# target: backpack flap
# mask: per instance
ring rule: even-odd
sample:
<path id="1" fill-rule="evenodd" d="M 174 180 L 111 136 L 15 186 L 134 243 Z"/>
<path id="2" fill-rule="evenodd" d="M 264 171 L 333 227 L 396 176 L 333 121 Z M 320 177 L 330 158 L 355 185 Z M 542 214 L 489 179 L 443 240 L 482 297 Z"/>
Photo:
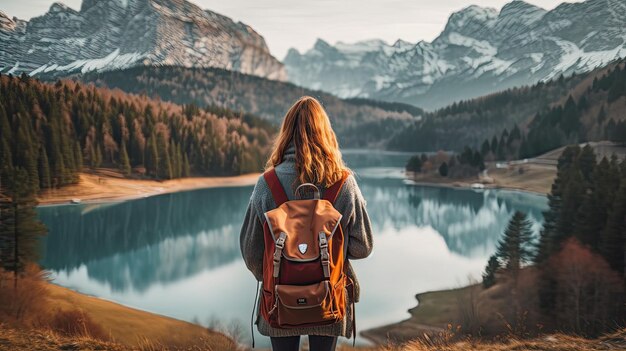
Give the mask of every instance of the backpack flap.
<path id="1" fill-rule="evenodd" d="M 342 216 L 329 202 L 324 200 L 296 200 L 286 202 L 277 208 L 264 214 L 275 243 L 281 233 L 285 233 L 286 238 L 282 252 L 283 258 L 291 261 L 300 262 L 304 262 L 313 261 L 319 258 L 320 252 L 319 233 L 322 232 L 326 234 L 328 243 L 339 226 Z"/>

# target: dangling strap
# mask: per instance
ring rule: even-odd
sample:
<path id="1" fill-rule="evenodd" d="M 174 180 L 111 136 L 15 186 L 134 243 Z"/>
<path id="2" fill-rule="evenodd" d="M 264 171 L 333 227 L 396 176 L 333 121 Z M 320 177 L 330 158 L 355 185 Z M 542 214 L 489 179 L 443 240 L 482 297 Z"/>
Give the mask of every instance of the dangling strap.
<path id="1" fill-rule="evenodd" d="M 349 277 L 347 277 L 349 281 L 349 283 L 350 289 L 348 289 L 350 293 L 351 297 L 352 319 L 351 323 L 352 321 L 353 343 L 353 348 L 355 347 L 356 341 L 356 337 L 357 333 L 356 328 L 356 315 L 355 300 L 354 289 L 355 291 L 354 281 Z"/>
<path id="2" fill-rule="evenodd" d="M 288 201 L 288 198 L 277 176 L 274 167 L 264 173 L 264 178 L 270 189 L 275 203 L 277 207 Z"/>
<path id="3" fill-rule="evenodd" d="M 260 281 L 257 281 L 255 300 L 253 307 L 250 323 L 251 332 L 252 344 L 252 348 L 256 347 L 255 346 L 254 331 L 254 322 L 255 312 L 258 306 L 258 302 L 260 291 Z"/>
<path id="4" fill-rule="evenodd" d="M 344 171 L 343 174 L 342 178 L 338 181 L 336 182 L 328 188 L 326 190 L 324 193 L 323 199 L 327 200 L 332 203 L 334 204 L 341 189 L 343 185 L 347 179 L 350 174 L 350 172 L 348 171 Z"/>

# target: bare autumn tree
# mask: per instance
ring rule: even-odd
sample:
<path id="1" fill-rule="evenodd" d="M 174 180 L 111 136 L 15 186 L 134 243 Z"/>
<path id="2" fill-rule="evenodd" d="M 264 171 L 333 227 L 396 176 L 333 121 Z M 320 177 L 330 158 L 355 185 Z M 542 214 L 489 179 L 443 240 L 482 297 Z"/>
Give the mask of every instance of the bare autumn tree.
<path id="1" fill-rule="evenodd" d="M 594 253 L 588 248 L 582 245 L 575 238 L 570 238 L 565 242 L 561 251 L 549 259 L 550 272 L 555 279 L 556 303 L 555 309 L 556 324 L 563 329 L 592 336 L 608 330 L 612 327 L 619 324 L 624 315 L 624 290 L 623 283 L 618 272 L 612 270 L 607 262 L 599 255 Z"/>

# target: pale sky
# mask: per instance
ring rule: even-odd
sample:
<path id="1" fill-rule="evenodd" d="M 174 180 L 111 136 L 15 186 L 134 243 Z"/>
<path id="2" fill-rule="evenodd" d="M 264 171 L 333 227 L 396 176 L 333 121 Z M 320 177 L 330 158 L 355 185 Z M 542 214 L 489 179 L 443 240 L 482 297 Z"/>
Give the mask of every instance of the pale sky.
<path id="1" fill-rule="evenodd" d="M 378 38 L 393 44 L 398 38 L 411 42 L 422 40 L 431 41 L 442 31 L 450 14 L 472 4 L 499 9 L 510 0 L 314 0 L 310 1 L 296 0 L 189 0 L 204 9 L 209 9 L 250 25 L 264 37 L 273 55 L 282 60 L 291 46 L 303 52 L 311 48 L 317 38 L 321 38 L 332 44 L 338 41 L 349 42 Z M 54 1 L 50 0 L 0 0 L 0 10 L 11 16 L 26 19 L 44 14 Z M 563 0 L 525 0 L 528 2 L 548 10 L 557 6 Z M 78 10 L 82 0 L 64 0 L 63 3 Z M 566 2 L 578 2 L 581 0 L 569 0 Z"/>

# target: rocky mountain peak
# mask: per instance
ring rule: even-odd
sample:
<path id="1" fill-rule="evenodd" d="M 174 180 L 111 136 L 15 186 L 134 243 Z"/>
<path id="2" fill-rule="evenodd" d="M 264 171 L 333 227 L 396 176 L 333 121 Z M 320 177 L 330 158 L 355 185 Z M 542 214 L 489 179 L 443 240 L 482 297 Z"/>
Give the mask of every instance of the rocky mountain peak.
<path id="1" fill-rule="evenodd" d="M 535 21 L 541 18 L 547 11 L 544 9 L 534 5 L 521 0 L 516 0 L 511 2 L 504 5 L 501 10 L 498 16 L 500 20 L 504 18 L 511 19 L 515 19 L 519 21 Z"/>
<path id="2" fill-rule="evenodd" d="M 15 22 L 4 13 L 5 12 L 0 11 L 0 29 L 8 30 L 12 30 L 15 26 Z"/>
<path id="3" fill-rule="evenodd" d="M 139 65 L 172 65 L 188 67 L 215 67 L 238 71 L 272 79 L 286 80 L 286 73 L 282 63 L 271 55 L 263 37 L 249 26 L 208 10 L 204 10 L 185 0 L 84 0 L 78 12 L 60 3 L 53 3 L 46 14 L 32 19 L 27 24 L 24 31 L 0 33 L 8 44 L 0 47 L 0 72 L 39 74 L 48 73 L 61 75 L 77 71 L 106 70 L 124 68 Z M 10 26 L 10 22 L 0 19 L 4 23 L 2 28 Z"/>
<path id="4" fill-rule="evenodd" d="M 473 27 L 485 26 L 489 27 L 493 25 L 498 16 L 498 11 L 493 8 L 485 8 L 475 5 L 471 5 L 459 11 L 452 13 L 449 18 L 444 31 L 445 32 L 453 31 L 464 32 Z"/>
<path id="5" fill-rule="evenodd" d="M 504 5 L 500 10 L 475 6 L 470 6 L 453 13 L 441 34 L 431 43 L 423 41 L 415 44 L 397 41 L 394 45 L 368 46 L 366 55 L 355 53 L 357 48 L 366 48 L 362 43 L 347 44 L 341 43 L 332 47 L 324 46 L 325 50 L 315 50 L 315 55 L 310 51 L 303 54 L 291 52 L 285 63 L 291 81 L 306 87 L 323 88 L 342 97 L 362 97 L 412 103 L 424 108 L 436 108 L 461 99 L 466 99 L 521 85 L 531 84 L 576 72 L 585 72 L 626 56 L 626 6 L 623 0 L 590 0 L 574 3 L 564 3 L 549 11 L 520 0 L 516 0 Z"/>
<path id="6" fill-rule="evenodd" d="M 318 38 L 315 42 L 312 49 L 323 52 L 325 51 L 332 50 L 333 48 L 329 43 L 324 40 L 320 38 Z"/>

